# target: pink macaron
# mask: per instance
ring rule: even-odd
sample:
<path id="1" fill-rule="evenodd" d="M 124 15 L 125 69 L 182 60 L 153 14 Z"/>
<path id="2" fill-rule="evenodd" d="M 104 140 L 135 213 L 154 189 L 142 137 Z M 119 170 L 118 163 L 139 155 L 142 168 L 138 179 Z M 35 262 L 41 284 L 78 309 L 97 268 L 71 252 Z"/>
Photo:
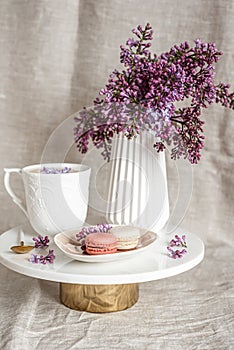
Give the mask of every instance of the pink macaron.
<path id="1" fill-rule="evenodd" d="M 94 233 L 88 235 L 85 242 L 86 246 L 86 252 L 91 255 L 112 254 L 116 252 L 117 250 L 117 241 L 114 235 L 107 233 Z"/>

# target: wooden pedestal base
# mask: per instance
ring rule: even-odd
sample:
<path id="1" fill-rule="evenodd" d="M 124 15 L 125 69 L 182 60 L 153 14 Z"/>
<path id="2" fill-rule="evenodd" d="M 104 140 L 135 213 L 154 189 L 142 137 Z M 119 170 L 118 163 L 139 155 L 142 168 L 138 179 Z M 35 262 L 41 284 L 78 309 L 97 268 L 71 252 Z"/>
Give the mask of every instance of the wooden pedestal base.
<path id="1" fill-rule="evenodd" d="M 113 312 L 123 310 L 128 308 L 132 306 L 137 302 L 139 294 L 139 289 L 138 284 L 102 285 L 88 285 L 76 284 L 60 283 L 60 299 L 63 304 L 68 307 L 72 309 L 96 313 Z"/>

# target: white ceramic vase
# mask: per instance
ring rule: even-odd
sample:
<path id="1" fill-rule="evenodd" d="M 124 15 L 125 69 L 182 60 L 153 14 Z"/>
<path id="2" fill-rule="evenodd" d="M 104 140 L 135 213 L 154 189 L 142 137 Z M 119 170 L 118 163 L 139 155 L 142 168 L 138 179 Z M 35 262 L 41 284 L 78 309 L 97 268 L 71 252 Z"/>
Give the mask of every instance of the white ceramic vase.
<path id="1" fill-rule="evenodd" d="M 166 171 L 165 156 L 164 152 L 157 153 L 153 146 L 155 139 L 153 135 L 149 132 L 144 132 L 136 138 L 129 140 L 121 134 L 113 140 L 113 144 L 111 158 L 111 171 L 109 189 L 108 205 L 106 216 L 108 221 L 114 224 L 125 225 L 129 224 L 157 231 L 163 227 L 169 218 L 169 206 L 167 180 Z"/>

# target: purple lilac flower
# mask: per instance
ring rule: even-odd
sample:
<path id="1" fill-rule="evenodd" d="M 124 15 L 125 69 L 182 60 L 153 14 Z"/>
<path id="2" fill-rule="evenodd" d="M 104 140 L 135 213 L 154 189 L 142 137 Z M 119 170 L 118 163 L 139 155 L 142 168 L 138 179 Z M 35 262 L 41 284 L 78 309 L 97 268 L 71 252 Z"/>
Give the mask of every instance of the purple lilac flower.
<path id="1" fill-rule="evenodd" d="M 61 169 L 52 168 L 48 167 L 43 167 L 43 168 L 40 172 L 40 173 L 45 174 L 60 174 L 69 173 L 71 170 L 71 168 L 65 167 Z"/>
<path id="2" fill-rule="evenodd" d="M 43 259 L 40 261 L 44 264 L 48 263 L 52 264 L 54 261 L 55 257 L 54 252 L 53 250 L 49 250 L 49 253 L 45 256 L 40 258 Z"/>
<path id="3" fill-rule="evenodd" d="M 188 252 L 184 249 L 183 248 L 180 252 L 180 250 L 176 250 L 174 251 L 171 247 L 167 247 L 167 251 L 168 249 L 170 256 L 174 259 L 181 258 Z"/>
<path id="4" fill-rule="evenodd" d="M 172 146 L 171 155 L 172 159 L 183 157 L 188 159 L 192 163 L 197 163 L 201 156 L 201 151 L 204 146 L 203 126 L 205 122 L 200 119 L 203 108 L 207 108 L 211 103 L 219 103 L 225 107 L 234 109 L 234 93 L 229 91 L 230 85 L 222 83 L 215 85 L 215 65 L 222 54 L 217 49 L 214 43 L 204 43 L 199 39 L 195 40 L 193 48 L 186 42 L 179 45 L 174 45 L 169 51 L 159 55 L 149 52 L 153 32 L 151 27 L 148 23 L 144 28 L 140 25 L 132 31 L 136 38 L 127 39 L 126 46 L 120 46 L 120 61 L 125 67 L 122 71 L 115 70 L 110 76 L 107 84 L 100 92 L 102 99 L 97 98 L 94 102 L 94 107 L 89 109 L 84 108 L 75 118 L 76 126 L 73 131 L 78 150 L 83 153 L 87 152 L 90 139 L 97 148 L 103 148 L 102 154 L 105 159 L 110 160 L 111 142 L 114 134 L 122 133 L 129 139 L 135 137 L 143 130 L 151 130 L 155 135 L 156 140 L 153 146 L 158 152 L 164 150 L 166 145 Z M 189 101 L 190 105 L 180 108 L 176 108 L 176 102 L 185 100 Z"/>
<path id="5" fill-rule="evenodd" d="M 170 241 L 169 245 L 170 247 L 177 246 L 181 246 L 187 248 L 186 237 L 185 235 L 182 235 L 181 239 L 178 235 L 175 235 L 175 238 Z"/>
<path id="6" fill-rule="evenodd" d="M 75 235 L 77 240 L 81 245 L 81 249 L 84 250 L 86 249 L 85 242 L 86 237 L 90 234 L 98 232 L 103 233 L 108 233 L 112 227 L 112 226 L 106 223 L 102 224 L 99 224 L 95 226 L 83 227 L 81 231 Z"/>
<path id="7" fill-rule="evenodd" d="M 48 263 L 52 264 L 54 261 L 55 257 L 54 252 L 53 250 L 49 250 L 49 253 L 45 256 L 42 255 L 38 256 L 40 255 L 31 254 L 30 258 L 29 259 L 30 262 L 33 263 L 46 265 Z"/>
<path id="8" fill-rule="evenodd" d="M 37 235 L 39 236 L 35 237 L 32 238 L 35 243 L 35 248 L 43 248 L 43 249 L 48 247 L 49 245 L 49 241 L 50 243 L 48 236 L 43 237 L 42 235 Z"/>
<path id="9" fill-rule="evenodd" d="M 95 226 L 83 227 L 80 232 L 76 234 L 76 237 L 78 241 L 85 238 L 88 234 L 99 232 L 105 233 L 109 232 L 112 227 L 112 226 L 106 223 L 102 224 L 98 224 Z"/>
<path id="10" fill-rule="evenodd" d="M 187 248 L 186 237 L 186 235 L 182 235 L 180 238 L 178 235 L 174 235 L 176 236 L 169 242 L 169 246 L 167 246 L 167 249 L 171 257 L 175 259 L 178 258 L 182 258 L 187 252 L 187 250 L 186 249 L 182 249 L 182 250 L 177 249 L 175 250 L 171 248 L 173 247 L 177 247 L 182 246 L 180 247 Z"/>
<path id="11" fill-rule="evenodd" d="M 39 264 L 40 262 L 40 258 L 35 254 L 31 254 L 31 255 L 29 259 L 30 262 L 33 263 Z"/>

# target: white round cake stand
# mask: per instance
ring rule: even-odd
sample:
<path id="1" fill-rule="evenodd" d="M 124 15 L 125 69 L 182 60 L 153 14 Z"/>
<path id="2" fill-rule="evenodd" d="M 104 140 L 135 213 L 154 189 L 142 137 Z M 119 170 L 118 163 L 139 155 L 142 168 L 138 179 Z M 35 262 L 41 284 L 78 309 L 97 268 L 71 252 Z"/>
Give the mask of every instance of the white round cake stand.
<path id="1" fill-rule="evenodd" d="M 73 260 L 63 254 L 54 243 L 52 237 L 50 237 L 50 249 L 54 249 L 56 258 L 53 264 L 41 265 L 31 263 L 27 260 L 34 251 L 26 254 L 16 254 L 10 250 L 10 247 L 19 244 L 19 235 L 20 229 L 23 229 L 25 236 L 24 240 L 26 245 L 33 245 L 32 237 L 37 235 L 29 225 L 24 225 L 13 228 L 7 231 L 0 236 L 0 261 L 3 265 L 12 270 L 21 274 L 32 277 L 61 283 L 60 284 L 60 299 L 63 304 L 73 309 L 91 312 L 106 312 L 119 311 L 127 308 L 135 304 L 138 299 L 138 283 L 145 282 L 171 277 L 192 269 L 202 261 L 204 256 L 204 245 L 201 239 L 194 234 L 187 231 L 180 227 L 168 235 L 161 231 L 157 233 L 157 239 L 149 248 L 130 258 L 123 260 L 106 263 L 89 263 Z M 186 233 L 187 241 L 187 253 L 182 259 L 173 259 L 168 255 L 166 247 L 175 234 L 181 235 Z"/>

